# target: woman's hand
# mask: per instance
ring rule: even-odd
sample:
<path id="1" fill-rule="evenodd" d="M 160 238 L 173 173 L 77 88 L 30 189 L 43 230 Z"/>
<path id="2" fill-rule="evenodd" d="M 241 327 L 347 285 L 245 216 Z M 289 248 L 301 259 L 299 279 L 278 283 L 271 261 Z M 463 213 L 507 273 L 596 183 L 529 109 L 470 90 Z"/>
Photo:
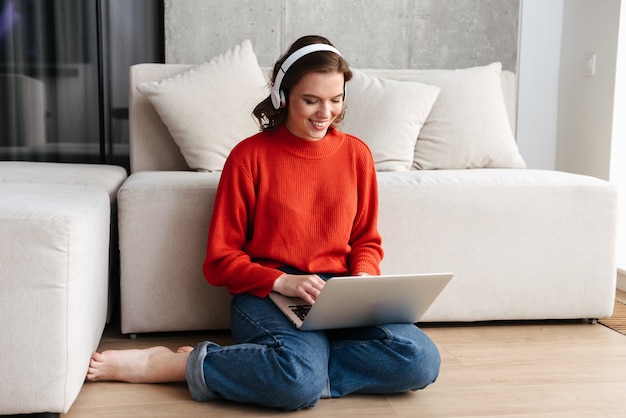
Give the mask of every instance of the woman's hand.
<path id="1" fill-rule="evenodd" d="M 285 274 L 278 277 L 274 283 L 273 290 L 285 296 L 296 297 L 300 297 L 308 303 L 312 305 L 315 301 L 325 284 L 325 281 L 316 274 L 304 275 Z"/>

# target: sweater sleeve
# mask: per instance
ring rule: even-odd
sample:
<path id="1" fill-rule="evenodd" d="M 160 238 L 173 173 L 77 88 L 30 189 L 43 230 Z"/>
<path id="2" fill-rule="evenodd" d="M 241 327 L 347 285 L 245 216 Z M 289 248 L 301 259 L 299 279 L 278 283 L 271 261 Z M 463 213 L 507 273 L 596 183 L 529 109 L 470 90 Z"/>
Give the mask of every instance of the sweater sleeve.
<path id="1" fill-rule="evenodd" d="M 378 230 L 378 190 L 377 179 L 373 159 L 369 150 L 362 159 L 361 175 L 358 182 L 359 194 L 358 211 L 354 223 L 351 236 L 351 251 L 348 258 L 351 274 L 364 273 L 375 275 L 380 275 L 380 263 L 383 257 L 382 238 Z"/>
<path id="2" fill-rule="evenodd" d="M 219 184 L 209 230 L 206 257 L 203 266 L 203 272 L 206 279 L 210 284 L 217 286 L 226 286 L 231 294 L 249 293 L 263 298 L 272 290 L 274 281 L 283 273 L 279 270 L 263 266 L 252 261 L 244 249 L 250 226 L 250 217 L 254 210 L 256 201 L 254 184 L 249 171 L 242 168 L 236 159 L 228 159 L 224 167 Z"/>

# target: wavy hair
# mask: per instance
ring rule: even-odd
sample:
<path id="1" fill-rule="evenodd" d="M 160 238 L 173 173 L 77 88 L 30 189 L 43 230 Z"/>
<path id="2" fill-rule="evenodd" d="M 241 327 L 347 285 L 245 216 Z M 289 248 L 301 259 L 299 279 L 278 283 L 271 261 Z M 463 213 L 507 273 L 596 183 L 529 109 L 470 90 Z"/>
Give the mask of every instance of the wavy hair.
<path id="1" fill-rule="evenodd" d="M 337 72 L 344 73 L 344 83 L 352 79 L 352 73 L 347 62 L 342 56 L 330 51 L 316 51 L 302 57 L 292 64 L 285 74 L 281 84 L 281 88 L 288 99 L 290 89 L 296 86 L 303 76 L 311 72 L 318 72 L 322 73 Z M 262 131 L 273 130 L 286 122 L 288 111 L 288 105 L 275 110 L 270 95 L 254 108 L 253 113 Z M 332 45 L 329 40 L 321 36 L 310 35 L 299 38 L 291 45 L 285 54 L 281 56 L 275 64 L 271 76 L 270 88 L 274 84 L 276 76 L 285 60 L 296 51 L 308 45 L 318 43 Z M 340 114 L 333 123 L 334 128 L 344 119 L 345 105 Z"/>

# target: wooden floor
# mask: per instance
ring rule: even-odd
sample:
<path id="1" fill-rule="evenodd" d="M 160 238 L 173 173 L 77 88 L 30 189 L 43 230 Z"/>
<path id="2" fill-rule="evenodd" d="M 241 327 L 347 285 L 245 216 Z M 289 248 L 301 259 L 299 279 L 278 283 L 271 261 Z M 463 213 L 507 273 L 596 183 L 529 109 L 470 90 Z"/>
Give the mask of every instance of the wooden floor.
<path id="1" fill-rule="evenodd" d="M 325 399 L 314 408 L 287 414 L 291 417 L 515 417 L 577 417 L 626 417 L 626 337 L 600 324 L 590 325 L 585 321 L 551 321 L 547 322 L 467 324 L 443 325 L 425 324 L 421 327 L 437 344 L 443 357 L 439 380 L 423 391 L 391 396 L 350 396 L 340 399 Z M 126 417 L 231 417 L 235 416 L 258 417 L 286 416 L 279 411 L 227 402 L 198 403 L 192 400 L 185 384 L 138 385 L 119 383 L 86 383 L 69 413 L 61 416 L 69 418 Z M 193 333 L 143 336 L 136 340 L 131 340 L 108 328 L 99 349 L 145 347 L 160 344 L 174 349 L 181 345 L 192 345 L 203 339 L 210 339 L 220 343 L 231 343 L 228 333 Z"/>

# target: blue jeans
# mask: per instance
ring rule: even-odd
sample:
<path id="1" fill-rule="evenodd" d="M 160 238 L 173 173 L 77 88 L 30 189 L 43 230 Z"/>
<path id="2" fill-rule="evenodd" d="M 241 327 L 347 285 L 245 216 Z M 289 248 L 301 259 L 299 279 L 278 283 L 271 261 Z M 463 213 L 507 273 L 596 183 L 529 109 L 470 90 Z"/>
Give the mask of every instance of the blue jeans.
<path id="1" fill-rule="evenodd" d="M 414 324 L 393 324 L 381 326 L 327 331 L 300 331 L 285 317 L 269 298 L 262 299 L 248 294 L 234 296 L 231 307 L 231 326 L 236 345 L 222 346 L 208 341 L 200 343 L 191 353 L 186 367 L 186 378 L 193 398 L 199 401 L 224 399 L 290 410 L 314 406 L 320 398 L 339 397 L 352 393 L 383 394 L 422 389 L 435 381 L 440 370 L 440 355 L 434 343 Z"/>

